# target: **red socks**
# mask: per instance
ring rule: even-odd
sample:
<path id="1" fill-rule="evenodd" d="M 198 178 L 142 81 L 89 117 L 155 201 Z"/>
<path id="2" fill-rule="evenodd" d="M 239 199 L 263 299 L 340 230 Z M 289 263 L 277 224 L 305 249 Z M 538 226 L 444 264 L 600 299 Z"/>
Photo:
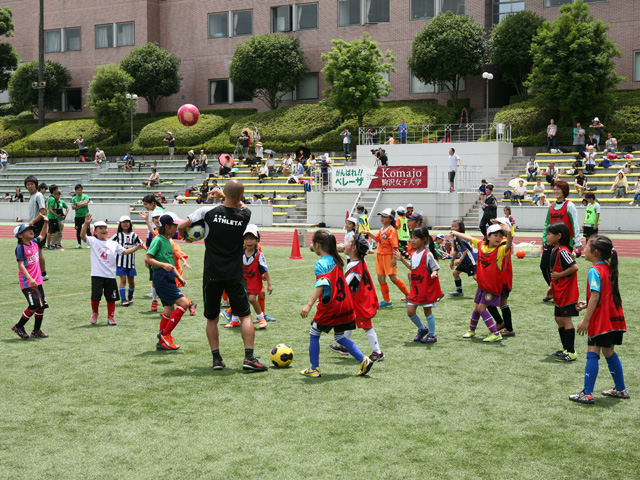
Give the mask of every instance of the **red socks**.
<path id="1" fill-rule="evenodd" d="M 180 321 L 183 315 L 186 311 L 182 306 L 178 306 L 174 311 L 170 318 L 169 318 L 167 323 L 163 329 L 163 335 L 171 335 L 172 330 L 175 328 Z"/>
<path id="2" fill-rule="evenodd" d="M 98 300 L 97 302 L 91 301 L 92 312 L 95 314 L 98 314 L 100 302 Z"/>
<path id="3" fill-rule="evenodd" d="M 168 318 L 164 313 L 162 315 L 161 313 L 160 330 L 161 331 L 163 331 L 166 325 L 169 320 L 169 316 Z"/>
<path id="4" fill-rule="evenodd" d="M 114 317 L 115 309 L 115 302 L 107 302 L 107 306 L 108 316 L 109 318 L 113 318 Z"/>

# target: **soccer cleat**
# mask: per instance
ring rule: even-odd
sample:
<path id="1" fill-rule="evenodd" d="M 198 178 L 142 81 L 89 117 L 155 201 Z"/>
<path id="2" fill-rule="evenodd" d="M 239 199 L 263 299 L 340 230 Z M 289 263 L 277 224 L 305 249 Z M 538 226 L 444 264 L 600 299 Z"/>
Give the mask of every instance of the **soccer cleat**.
<path id="1" fill-rule="evenodd" d="M 555 360 L 561 362 L 565 361 L 563 362 L 575 361 L 577 358 L 577 354 L 574 352 L 563 352 L 563 354 L 556 357 Z"/>
<path id="2" fill-rule="evenodd" d="M 232 320 L 232 315 L 226 312 L 221 312 L 220 315 L 226 322 L 231 322 Z"/>
<path id="3" fill-rule="evenodd" d="M 319 368 L 316 369 L 308 368 L 307 369 L 300 371 L 300 374 L 304 376 L 311 377 L 320 377 L 321 375 Z"/>
<path id="4" fill-rule="evenodd" d="M 557 350 L 557 351 L 551 354 L 551 356 L 558 357 L 564 356 L 567 352 L 564 350 Z"/>
<path id="5" fill-rule="evenodd" d="M 586 404 L 591 404 L 595 403 L 594 400 L 593 394 L 586 394 L 585 395 L 584 390 L 579 393 L 570 395 L 569 398 L 572 402 L 573 401 Z"/>
<path id="6" fill-rule="evenodd" d="M 469 330 L 464 334 L 463 333 L 462 338 L 467 339 L 468 339 L 472 338 L 476 336 L 476 332 L 471 330 Z"/>
<path id="7" fill-rule="evenodd" d="M 449 295 L 453 296 L 457 296 L 461 297 L 464 296 L 463 291 L 459 290 L 461 291 L 456 290 L 456 291 L 449 292 Z"/>
<path id="8" fill-rule="evenodd" d="M 277 318 L 271 317 L 265 314 L 265 317 L 268 322 L 275 322 Z"/>
<path id="9" fill-rule="evenodd" d="M 159 341 L 156 346 L 156 350 L 170 350 L 170 348 L 160 341 Z"/>
<path id="10" fill-rule="evenodd" d="M 618 390 L 614 387 L 613 389 L 603 391 L 601 395 L 607 396 L 624 399 L 629 399 L 630 397 L 629 393 L 628 388 L 626 388 L 622 391 Z"/>
<path id="11" fill-rule="evenodd" d="M 117 324 L 113 316 L 109 316 L 108 319 L 108 325 L 114 326 L 118 325 Z"/>
<path id="12" fill-rule="evenodd" d="M 436 343 L 437 341 L 437 335 L 429 335 L 425 338 L 421 339 L 421 342 L 424 343 L 430 344 L 432 343 Z"/>
<path id="13" fill-rule="evenodd" d="M 123 300 L 125 301 L 121 301 L 121 305 L 122 307 L 126 307 L 130 306 L 132 302 L 131 301 Z"/>
<path id="14" fill-rule="evenodd" d="M 18 327 L 17 324 L 12 327 L 12 331 L 16 333 L 20 338 L 24 339 L 28 339 L 30 337 L 29 336 L 24 329 L 24 327 Z"/>
<path id="15" fill-rule="evenodd" d="M 153 293 L 148 293 L 145 295 L 149 298 L 153 298 Z"/>
<path id="16" fill-rule="evenodd" d="M 418 342 L 422 340 L 423 338 L 429 334 L 429 332 L 428 328 L 423 328 L 425 329 L 419 329 L 413 340 L 414 342 Z"/>
<path id="17" fill-rule="evenodd" d="M 496 335 L 492 333 L 491 332 L 488 336 L 483 339 L 483 342 L 491 343 L 500 341 L 503 339 L 500 333 L 499 333 Z"/>
<path id="18" fill-rule="evenodd" d="M 95 325 L 97 323 L 98 317 L 98 313 L 92 313 L 91 317 L 90 318 L 90 323 Z"/>
<path id="19" fill-rule="evenodd" d="M 239 321 L 230 321 L 223 326 L 226 328 L 233 328 L 241 326 Z"/>
<path id="20" fill-rule="evenodd" d="M 389 307 L 393 306 L 393 302 L 391 301 L 389 302 L 383 301 L 379 303 L 379 305 L 381 308 L 384 307 Z"/>
<path id="21" fill-rule="evenodd" d="M 41 330 L 35 330 L 31 332 L 31 337 L 36 338 L 48 338 L 49 336 Z"/>
<path id="22" fill-rule="evenodd" d="M 153 300 L 151 306 L 151 311 L 153 312 L 157 312 L 158 310 L 158 302 L 157 300 Z"/>
<path id="23" fill-rule="evenodd" d="M 176 344 L 175 343 L 173 338 L 172 335 L 167 335 L 168 339 L 170 342 L 172 348 L 176 350 L 180 348 L 180 346 Z"/>
<path id="24" fill-rule="evenodd" d="M 83 246 L 79 244 L 74 248 L 77 249 L 81 249 L 82 247 Z"/>
<path id="25" fill-rule="evenodd" d="M 213 365 L 212 366 L 213 370 L 223 370 L 226 366 L 226 365 L 222 359 L 218 360 L 214 359 L 213 361 Z"/>
<path id="26" fill-rule="evenodd" d="M 47 281 L 49 280 L 49 276 L 48 275 L 44 275 L 42 279 L 43 281 Z"/>
<path id="27" fill-rule="evenodd" d="M 548 302 L 552 300 L 552 297 L 545 297 L 541 300 L 544 302 Z"/>
<path id="28" fill-rule="evenodd" d="M 349 355 L 348 349 L 345 347 L 339 344 L 330 344 L 329 347 L 333 352 L 339 353 L 345 356 Z"/>
<path id="29" fill-rule="evenodd" d="M 158 337 L 159 341 L 158 343 L 163 345 L 164 346 L 166 350 L 176 350 L 180 347 L 176 345 L 175 345 L 171 336 L 169 335 L 163 335 L 162 331 L 160 331 L 157 335 L 157 339 Z"/>
<path id="30" fill-rule="evenodd" d="M 255 357 L 251 359 L 247 358 L 244 359 L 242 368 L 245 370 L 252 371 L 264 371 L 268 370 L 268 367 L 260 363 L 257 357 Z"/>
<path id="31" fill-rule="evenodd" d="M 264 318 L 260 319 L 258 319 L 259 327 L 261 329 L 265 329 L 267 326 L 267 320 Z"/>
<path id="32" fill-rule="evenodd" d="M 360 367 L 358 375 L 363 376 L 368 374 L 372 367 L 374 362 L 368 357 L 365 356 L 360 364 Z"/>
<path id="33" fill-rule="evenodd" d="M 380 352 L 373 352 L 369 357 L 372 362 L 382 361 L 385 359 L 385 355 L 384 354 L 381 350 Z"/>
<path id="34" fill-rule="evenodd" d="M 190 305 L 189 310 L 190 316 L 194 316 L 195 315 L 195 311 L 197 307 L 198 304 L 194 302 Z"/>

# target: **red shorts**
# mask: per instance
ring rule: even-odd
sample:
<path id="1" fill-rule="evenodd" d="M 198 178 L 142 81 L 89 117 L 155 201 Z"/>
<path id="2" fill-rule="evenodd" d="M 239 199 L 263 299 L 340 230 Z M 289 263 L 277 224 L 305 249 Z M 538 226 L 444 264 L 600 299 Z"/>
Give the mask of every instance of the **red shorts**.
<path id="1" fill-rule="evenodd" d="M 372 326 L 371 319 L 365 319 L 367 320 L 355 318 L 355 321 L 357 328 L 364 329 L 369 329 L 373 328 Z"/>

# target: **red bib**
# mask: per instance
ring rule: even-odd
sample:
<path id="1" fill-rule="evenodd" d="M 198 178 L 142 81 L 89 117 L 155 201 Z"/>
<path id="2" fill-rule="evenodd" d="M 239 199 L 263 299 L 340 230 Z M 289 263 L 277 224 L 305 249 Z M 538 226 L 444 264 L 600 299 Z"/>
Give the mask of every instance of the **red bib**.
<path id="1" fill-rule="evenodd" d="M 263 286 L 263 274 L 260 272 L 259 267 L 258 254 L 261 252 L 257 249 L 252 256 L 252 262 L 248 265 L 243 265 L 243 272 L 246 283 L 247 291 L 248 294 L 258 295 L 261 293 Z"/>
<path id="2" fill-rule="evenodd" d="M 478 253 L 477 283 L 479 288 L 495 295 L 501 295 L 503 287 L 506 283 L 506 271 L 499 268 L 497 262 L 498 248 L 496 248 L 490 253 L 483 253 L 481 245 L 478 251 Z M 503 263 L 507 262 L 506 256 Z"/>
<path id="3" fill-rule="evenodd" d="M 417 267 L 411 270 L 410 279 L 410 294 L 407 302 L 418 305 L 432 304 L 437 302 L 443 296 L 440 286 L 439 278 L 431 279 L 431 273 L 427 267 L 427 258 L 428 250 L 424 250 L 420 261 Z"/>
<path id="4" fill-rule="evenodd" d="M 568 277 L 563 277 L 552 282 L 553 292 L 553 301 L 555 306 L 562 307 L 575 303 L 579 300 L 579 294 L 577 274 L 574 274 Z M 563 272 L 560 257 L 563 250 L 567 252 L 571 255 L 571 251 L 566 246 L 561 246 L 551 253 L 556 255 L 555 262 L 551 270 L 553 272 Z"/>
<path id="5" fill-rule="evenodd" d="M 326 304 L 321 297 L 318 303 L 316 315 L 314 317 L 314 321 L 319 324 L 326 325 L 337 325 L 354 321 L 355 317 L 352 300 L 342 269 L 337 264 L 330 273 L 326 274 L 318 275 L 316 279 L 327 278 L 330 284 L 331 292 L 331 296 Z"/>
<path id="6" fill-rule="evenodd" d="M 378 311 L 379 304 L 375 289 L 365 261 L 361 259 L 349 272 L 353 272 L 360 275 L 361 279 L 360 283 L 356 291 L 350 290 L 356 318 L 360 320 L 368 320 L 374 317 Z"/>
<path id="7" fill-rule="evenodd" d="M 622 307 L 616 307 L 613 297 L 611 281 L 611 270 L 608 264 L 603 263 L 592 265 L 599 272 L 601 281 L 600 300 L 590 320 L 588 330 L 588 337 L 593 337 L 615 331 L 626 332 L 626 324 Z M 591 290 L 589 284 L 587 286 L 587 302 L 591 296 Z"/>
<path id="8" fill-rule="evenodd" d="M 567 212 L 567 207 L 569 202 L 566 198 L 560 210 L 555 210 L 555 206 L 557 202 L 554 202 L 549 211 L 549 224 L 557 222 L 561 222 L 565 224 L 569 228 L 570 234 L 571 244 L 573 245 L 575 234 L 572 221 Z"/>

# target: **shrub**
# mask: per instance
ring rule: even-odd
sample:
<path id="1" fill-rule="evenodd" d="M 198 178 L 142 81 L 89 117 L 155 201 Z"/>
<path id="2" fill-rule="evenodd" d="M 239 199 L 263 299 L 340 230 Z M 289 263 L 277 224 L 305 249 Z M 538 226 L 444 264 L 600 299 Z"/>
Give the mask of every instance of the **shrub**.
<path id="1" fill-rule="evenodd" d="M 494 121 L 498 123 L 505 123 L 511 125 L 512 133 L 512 138 L 536 135 L 543 131 L 546 135 L 546 128 L 551 117 L 550 111 L 543 105 L 533 100 L 526 101 L 514 104 L 503 107 L 495 116 Z"/>
<path id="2" fill-rule="evenodd" d="M 12 142 L 13 142 L 19 139 L 23 136 L 23 132 L 18 129 L 13 129 L 8 127 L 1 123 L 0 124 L 0 144 L 5 146 Z"/>
<path id="3" fill-rule="evenodd" d="M 66 149 L 73 148 L 73 143 L 77 138 L 79 134 L 82 134 L 87 146 L 95 146 L 96 143 L 105 141 L 111 133 L 106 129 L 99 127 L 94 119 L 81 119 L 79 120 L 71 120 L 57 121 L 48 125 L 32 134 L 29 138 L 27 144 L 27 149 L 38 150 L 47 150 Z"/>
<path id="4" fill-rule="evenodd" d="M 384 108 L 377 110 L 365 115 L 363 125 L 382 126 L 398 125 L 403 118 L 406 124 L 411 125 L 420 125 L 450 123 L 455 120 L 455 109 L 451 109 L 440 105 L 415 103 L 395 106 L 386 104 Z"/>
<path id="5" fill-rule="evenodd" d="M 196 146 L 202 144 L 219 133 L 225 125 L 224 119 L 219 116 L 206 114 L 208 115 L 201 115 L 197 124 L 191 127 L 188 127 L 181 124 L 176 116 L 167 117 L 147 125 L 142 129 L 138 138 L 140 146 L 145 147 L 163 146 L 163 140 L 166 136 L 167 131 L 171 131 L 176 140 L 176 144 L 180 146 Z"/>
<path id="6" fill-rule="evenodd" d="M 19 119 L 34 119 L 34 115 L 32 111 L 23 111 L 19 113 L 18 112 L 17 117 Z"/>

